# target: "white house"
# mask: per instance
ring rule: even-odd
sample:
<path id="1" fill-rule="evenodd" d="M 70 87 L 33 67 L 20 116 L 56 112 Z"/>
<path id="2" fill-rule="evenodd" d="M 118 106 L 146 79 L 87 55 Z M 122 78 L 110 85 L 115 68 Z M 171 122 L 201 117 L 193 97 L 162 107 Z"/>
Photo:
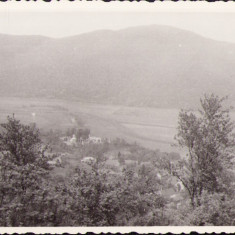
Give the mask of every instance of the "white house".
<path id="1" fill-rule="evenodd" d="M 50 161 L 48 161 L 48 164 L 53 165 L 61 165 L 62 164 L 62 160 L 60 156 L 58 157 L 57 157 Z"/>
<path id="2" fill-rule="evenodd" d="M 71 139 L 70 140 L 71 145 L 72 144 L 76 144 L 77 140 L 76 136 L 75 135 L 74 133 Z"/>
<path id="3" fill-rule="evenodd" d="M 161 181 L 162 177 L 160 173 L 159 173 L 157 173 L 158 180 L 159 178 Z"/>
<path id="4" fill-rule="evenodd" d="M 93 143 L 98 144 L 102 143 L 102 141 L 100 137 L 90 136 L 89 135 L 89 139 L 88 139 L 90 143 Z"/>
<path id="5" fill-rule="evenodd" d="M 61 137 L 61 140 L 63 140 L 65 144 L 72 146 L 70 145 L 76 145 L 77 141 L 77 139 L 74 133 L 72 137 L 73 138 L 65 137 Z"/>

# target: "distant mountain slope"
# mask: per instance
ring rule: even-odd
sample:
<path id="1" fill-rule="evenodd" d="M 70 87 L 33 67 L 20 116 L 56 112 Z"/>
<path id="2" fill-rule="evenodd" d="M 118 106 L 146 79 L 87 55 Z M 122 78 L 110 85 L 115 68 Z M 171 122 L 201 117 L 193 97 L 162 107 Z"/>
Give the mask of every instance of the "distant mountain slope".
<path id="1" fill-rule="evenodd" d="M 235 44 L 214 41 L 188 31 L 182 30 L 167 26 L 140 26 L 117 31 L 102 30 L 76 36 L 60 39 L 53 39 L 37 36 L 20 36 L 0 35 L 0 92 L 2 96 L 8 95 L 15 96 L 37 96 L 84 100 L 94 102 L 143 106 L 141 105 L 160 107 L 180 107 L 186 105 L 193 105 L 204 92 L 215 92 L 221 95 L 228 95 L 235 101 L 234 91 L 235 87 Z"/>

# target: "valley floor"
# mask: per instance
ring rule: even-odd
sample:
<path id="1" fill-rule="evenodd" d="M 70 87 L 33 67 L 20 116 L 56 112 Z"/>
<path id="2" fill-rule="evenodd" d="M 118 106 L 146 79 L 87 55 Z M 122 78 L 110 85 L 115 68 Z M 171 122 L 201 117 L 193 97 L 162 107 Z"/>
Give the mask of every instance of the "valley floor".
<path id="1" fill-rule="evenodd" d="M 91 129 L 93 134 L 105 138 L 122 138 L 130 142 L 136 142 L 145 147 L 152 149 L 159 149 L 167 152 L 180 151 L 171 145 L 174 143 L 174 136 L 176 133 L 176 129 L 179 109 L 162 109 L 143 107 L 131 107 L 99 104 L 70 101 L 47 99 L 5 97 L 1 97 L 0 102 L 0 121 L 2 122 L 6 119 L 7 115 L 14 113 L 16 118 L 20 119 L 24 123 L 35 122 L 39 128 L 44 130 L 55 129 L 65 130 L 70 127 L 84 125 L 88 128 Z"/>

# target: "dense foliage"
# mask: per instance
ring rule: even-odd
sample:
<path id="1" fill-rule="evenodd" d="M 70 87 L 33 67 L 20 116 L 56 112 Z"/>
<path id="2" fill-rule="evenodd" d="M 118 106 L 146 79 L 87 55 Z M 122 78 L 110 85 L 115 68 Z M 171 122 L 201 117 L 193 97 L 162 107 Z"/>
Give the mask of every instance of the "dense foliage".
<path id="1" fill-rule="evenodd" d="M 8 123 L 2 124 L 1 125 L 2 130 L 0 136 L 0 183 L 1 187 L 0 196 L 0 204 L 1 208 L 0 215 L 0 222 L 2 226 L 18 226 L 23 225 L 27 226 L 32 225 L 36 225 L 46 220 L 50 221 L 50 213 L 48 210 L 49 199 L 44 196 L 48 194 L 48 185 L 47 181 L 48 177 L 49 166 L 47 162 L 48 160 L 44 153 L 47 147 L 42 145 L 39 135 L 39 131 L 34 126 L 23 125 L 17 120 L 13 117 L 8 117 Z"/>
<path id="2" fill-rule="evenodd" d="M 213 95 L 204 97 L 201 101 L 202 110 L 197 113 L 182 110 L 179 115 L 179 122 L 177 140 L 180 146 L 188 151 L 184 159 L 176 153 L 164 153 L 148 150 L 135 144 L 130 144 L 118 138 L 110 143 L 105 141 L 101 144 L 90 144 L 74 146 L 68 146 L 60 142 L 61 132 L 50 131 L 46 137 L 61 152 L 66 152 L 67 162 L 51 166 L 51 160 L 58 157 L 58 153 L 53 152 L 47 145 L 43 144 L 40 132 L 35 125 L 24 125 L 13 116 L 8 118 L 6 123 L 1 124 L 0 135 L 0 226 L 142 226 L 175 225 L 235 225 L 235 215 L 233 152 L 234 145 L 233 124 L 230 119 L 228 110 L 223 107 L 224 100 Z M 87 156 L 94 160 L 89 162 L 81 161 Z M 178 191 L 179 181 L 186 190 Z M 66 174 L 58 176 L 64 170 Z"/>
<path id="3" fill-rule="evenodd" d="M 160 224 L 160 220 L 152 221 L 148 218 L 149 214 L 154 212 L 156 218 L 161 218 L 164 216 L 160 212 L 165 204 L 164 200 L 159 194 L 158 182 L 156 180 L 156 175 L 150 173 L 153 169 L 144 170 L 134 167 L 126 168 L 116 174 L 107 168 L 105 164 L 106 159 L 100 154 L 107 149 L 107 144 L 97 147 L 96 152 L 97 158 L 95 163 L 87 164 L 80 164 L 74 171 L 70 177 L 61 182 L 57 182 L 52 175 L 52 168 L 48 163 L 52 156 L 48 152 L 48 148 L 41 143 L 39 130 L 33 125 L 24 125 L 13 117 L 8 117 L 7 123 L 2 124 L 0 139 L 1 152 L 0 185 L 1 183 L 0 200 L 0 226 L 85 226 L 142 225 L 146 221 L 151 224 Z M 90 153 L 94 153 L 94 145 L 91 146 Z"/>
<path id="4" fill-rule="evenodd" d="M 187 152 L 186 157 L 175 163 L 164 161 L 164 166 L 168 172 L 179 179 L 185 187 L 190 199 L 191 207 L 188 212 L 187 224 L 200 225 L 230 225 L 234 224 L 234 210 L 230 208 L 234 207 L 234 166 L 233 162 L 234 156 L 234 146 L 235 142 L 233 130 L 234 125 L 229 116 L 229 109 L 224 108 L 222 105 L 226 98 L 221 99 L 213 94 L 209 96 L 205 95 L 204 99 L 201 99 L 201 109 L 198 114 L 188 111 L 182 110 L 179 115 L 178 135 L 176 137 L 180 147 L 185 148 Z"/>

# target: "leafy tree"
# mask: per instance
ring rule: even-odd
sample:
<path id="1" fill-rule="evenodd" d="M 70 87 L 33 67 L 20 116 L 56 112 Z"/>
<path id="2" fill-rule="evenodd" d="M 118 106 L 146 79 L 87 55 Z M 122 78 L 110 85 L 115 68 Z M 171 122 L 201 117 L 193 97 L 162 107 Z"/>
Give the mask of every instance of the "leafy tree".
<path id="1" fill-rule="evenodd" d="M 204 190 L 201 195 L 200 206 L 195 207 L 193 210 L 188 201 L 186 200 L 183 205 L 176 210 L 171 208 L 167 209 L 165 213 L 169 220 L 169 224 L 173 226 L 181 225 L 182 226 L 235 226 L 235 201 L 234 197 L 230 197 L 224 193 L 216 193 L 210 194 Z"/>
<path id="2" fill-rule="evenodd" d="M 52 187 L 48 182 L 50 168 L 47 162 L 48 158 L 45 153 L 46 149 L 41 142 L 39 131 L 35 126 L 25 125 L 21 124 L 14 116 L 7 118 L 7 123 L 1 124 L 0 143 L 0 226 L 32 226 L 54 224 L 55 217 L 53 211 L 54 197 L 56 196 L 51 192 Z"/>
<path id="3" fill-rule="evenodd" d="M 195 207 L 201 205 L 201 196 L 204 190 L 210 194 L 223 192 L 227 192 L 230 187 L 231 179 L 231 173 L 229 170 L 233 168 L 232 160 L 233 156 L 234 140 L 233 129 L 234 125 L 229 116 L 229 112 L 230 110 L 223 107 L 223 103 L 226 98 L 220 98 L 214 94 L 210 95 L 205 95 L 201 102 L 202 109 L 200 109 L 198 115 L 190 111 L 181 110 L 179 117 L 178 133 L 176 137 L 180 147 L 185 148 L 188 152 L 185 158 L 174 164 L 171 162 L 165 163 L 165 166 L 172 175 L 176 177 L 182 182 L 189 194 L 192 206 Z"/>
<path id="4" fill-rule="evenodd" d="M 66 136 L 73 137 L 71 136 L 75 133 L 73 133 L 73 129 L 69 128 L 66 130 Z"/>
<path id="5" fill-rule="evenodd" d="M 166 203 L 163 197 L 159 194 L 160 188 L 160 183 L 157 177 L 154 167 L 153 167 L 143 165 L 139 167 L 131 166 L 124 168 L 123 173 L 122 188 L 121 186 L 120 200 L 122 211 L 121 216 L 123 223 L 122 225 L 140 226 L 145 225 L 163 225 L 164 219 L 163 211 Z"/>
<path id="6" fill-rule="evenodd" d="M 110 173 L 110 171 L 105 168 L 103 159 L 98 159 L 98 157 L 96 162 L 84 164 L 77 167 L 72 178 L 71 184 L 70 188 L 73 189 L 73 198 L 78 198 L 74 205 L 74 211 L 73 213 L 78 215 L 75 224 L 80 226 L 84 225 L 89 226 L 102 226 L 106 225 L 110 226 L 115 224 L 116 213 L 118 212 L 119 204 L 116 191 L 117 189 L 117 184 L 116 177 Z M 81 215 L 79 218 L 79 214 Z"/>
<path id="7" fill-rule="evenodd" d="M 75 135 L 78 140 L 87 140 L 88 139 L 90 134 L 90 130 L 86 128 L 84 129 L 80 129 L 74 132 Z"/>
<path id="8" fill-rule="evenodd" d="M 121 166 L 125 165 L 125 161 L 124 156 L 123 157 L 119 151 L 118 153 L 118 158 L 117 158 L 119 163 Z"/>
<path id="9" fill-rule="evenodd" d="M 47 148 L 42 145 L 39 134 L 39 130 L 33 125 L 22 125 L 18 119 L 17 121 L 14 117 L 8 117 L 8 122 L 0 125 L 2 130 L 0 134 L 0 150 L 3 156 L 8 156 L 10 161 L 17 165 L 24 165 L 36 162 L 40 165 L 38 166 L 47 167 L 45 156 L 44 154 Z"/>
<path id="10" fill-rule="evenodd" d="M 77 198 L 74 202 L 72 214 L 77 215 L 76 226 L 80 225 L 93 226 L 103 226 L 138 225 L 148 224 L 151 225 L 157 225 L 161 224 L 163 210 L 165 203 L 159 192 L 159 183 L 153 168 L 145 167 L 139 168 L 134 166 L 125 168 L 122 172 L 115 172 L 107 168 L 105 159 L 101 156 L 97 156 L 97 161 L 95 162 L 78 166 L 71 180 L 70 188 L 73 193 L 72 198 Z"/>
<path id="11" fill-rule="evenodd" d="M 233 226 L 235 223 L 234 217 L 235 215 L 235 202 L 234 198 L 229 197 L 225 194 L 223 193 L 217 193 L 209 194 L 205 191 L 204 190 L 201 196 L 201 201 L 200 206 L 197 207 L 193 212 L 189 213 L 188 217 L 190 225 L 197 226 L 201 226 L 203 225 L 208 226 L 212 225 L 217 226 Z"/>

